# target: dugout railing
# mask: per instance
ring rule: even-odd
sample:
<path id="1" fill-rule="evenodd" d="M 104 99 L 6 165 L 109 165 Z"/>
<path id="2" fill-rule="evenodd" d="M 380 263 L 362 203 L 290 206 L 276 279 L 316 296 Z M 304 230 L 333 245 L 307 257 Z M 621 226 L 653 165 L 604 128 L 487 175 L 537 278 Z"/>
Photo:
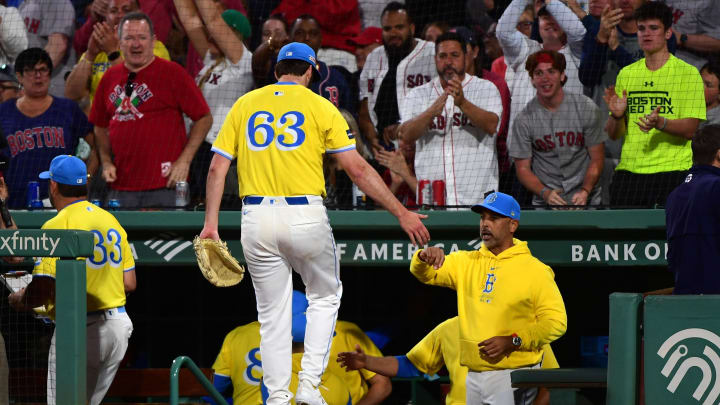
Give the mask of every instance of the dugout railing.
<path id="1" fill-rule="evenodd" d="M 91 232 L 70 230 L 0 230 L 0 256 L 41 257 L 58 257 L 56 277 L 56 318 L 55 322 L 56 338 L 56 397 L 58 405 L 70 405 L 86 403 L 86 396 L 86 282 L 85 261 L 77 258 L 87 257 L 93 254 L 94 246 L 94 237 Z"/>

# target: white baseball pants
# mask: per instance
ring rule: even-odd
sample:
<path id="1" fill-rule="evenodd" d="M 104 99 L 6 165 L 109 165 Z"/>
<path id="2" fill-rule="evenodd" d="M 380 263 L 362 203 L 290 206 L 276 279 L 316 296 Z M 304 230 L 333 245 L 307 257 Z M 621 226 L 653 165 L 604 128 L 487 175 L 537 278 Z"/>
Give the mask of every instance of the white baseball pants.
<path id="1" fill-rule="evenodd" d="M 511 381 L 510 373 L 515 369 L 508 369 L 504 370 L 476 372 L 469 371 L 466 380 L 466 399 L 467 404 L 480 405 L 532 405 L 537 393 L 537 388 L 512 388 Z M 540 368 L 539 364 L 529 368 Z"/>
<path id="2" fill-rule="evenodd" d="M 128 342 L 133 330 L 133 324 L 126 312 L 114 308 L 87 315 L 87 376 L 86 395 L 88 403 L 92 405 L 100 404 L 111 384 L 128 347 Z M 56 336 L 53 332 L 48 360 L 47 399 L 49 405 L 56 405 Z"/>
<path id="3" fill-rule="evenodd" d="M 307 322 L 301 371 L 299 377 L 317 386 L 328 363 L 330 348 L 342 292 L 339 270 L 339 259 L 336 253 L 334 239 L 322 198 L 318 196 L 305 196 L 307 203 L 297 202 L 304 197 L 245 197 L 243 207 L 241 240 L 245 257 L 255 290 L 261 339 L 260 347 L 264 383 L 268 390 L 268 405 L 288 405 L 293 393 L 289 391 L 292 369 L 291 351 L 292 347 L 291 325 L 292 319 L 292 269 L 299 273 L 305 285 L 309 306 L 306 314 Z"/>

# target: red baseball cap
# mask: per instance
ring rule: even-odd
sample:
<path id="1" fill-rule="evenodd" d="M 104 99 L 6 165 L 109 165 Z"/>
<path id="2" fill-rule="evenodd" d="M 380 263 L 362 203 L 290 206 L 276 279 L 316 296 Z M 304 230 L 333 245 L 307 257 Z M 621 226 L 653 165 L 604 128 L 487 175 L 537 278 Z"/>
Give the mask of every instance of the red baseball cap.
<path id="1" fill-rule="evenodd" d="M 382 44 L 382 29 L 378 27 L 367 27 L 357 36 L 353 38 L 347 40 L 348 44 L 359 46 L 366 46 L 375 43 Z"/>

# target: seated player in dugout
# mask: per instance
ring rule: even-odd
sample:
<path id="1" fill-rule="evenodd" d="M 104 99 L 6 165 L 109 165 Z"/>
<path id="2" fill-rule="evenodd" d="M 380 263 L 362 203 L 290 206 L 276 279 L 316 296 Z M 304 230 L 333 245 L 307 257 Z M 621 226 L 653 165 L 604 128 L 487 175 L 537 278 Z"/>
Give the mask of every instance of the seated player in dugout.
<path id="1" fill-rule="evenodd" d="M 213 382 L 216 389 L 223 394 L 232 387 L 232 403 L 256 405 L 263 404 L 267 398 L 267 392 L 261 389 L 263 374 L 260 352 L 260 323 L 255 321 L 234 329 L 226 336 L 219 354 L 213 366 L 214 372 Z M 368 370 L 344 371 L 336 362 L 330 361 L 323 376 L 320 391 L 328 405 L 337 403 L 348 404 L 348 398 L 351 404 L 380 404 L 390 393 L 392 388 L 389 378 Z M 293 290 L 292 302 L 293 370 L 290 389 L 294 393 L 298 386 L 298 375 L 302 354 L 305 328 L 307 322 L 305 313 L 309 304 L 304 293 Z M 380 351 L 363 331 L 355 324 L 343 321 L 337 321 L 329 357 L 334 358 L 342 351 L 354 350 L 357 344 L 365 352 L 375 356 L 382 356 Z M 214 404 L 211 398 L 203 397 L 206 402 Z M 331 392 L 321 387 L 329 388 Z M 344 397 L 343 392 L 349 393 Z"/>
<path id="2" fill-rule="evenodd" d="M 359 346 L 353 351 L 339 353 L 336 361 L 349 371 L 364 369 L 389 377 L 413 378 L 422 376 L 431 377 L 437 373 L 445 366 L 448 372 L 450 380 L 450 390 L 445 398 L 445 405 L 466 405 L 466 395 L 465 382 L 468 372 L 468 368 L 460 364 L 459 338 L 460 334 L 459 317 L 453 317 L 438 325 L 405 355 L 380 357 L 366 354 Z M 560 368 L 549 343 L 543 347 L 544 354 L 542 365 L 542 369 L 549 369 Z M 550 393 L 546 388 L 540 388 L 533 405 L 549 405 Z"/>

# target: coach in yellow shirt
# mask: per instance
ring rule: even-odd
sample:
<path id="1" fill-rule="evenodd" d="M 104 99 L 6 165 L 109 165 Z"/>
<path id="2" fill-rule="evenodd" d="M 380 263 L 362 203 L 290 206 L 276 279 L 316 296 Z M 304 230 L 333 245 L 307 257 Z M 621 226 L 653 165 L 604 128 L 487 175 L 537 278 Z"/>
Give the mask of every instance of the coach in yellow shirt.
<path id="1" fill-rule="evenodd" d="M 430 235 L 420 220 L 426 216 L 408 211 L 387 188 L 378 174 L 356 151 L 354 137 L 342 115 L 332 103 L 306 88 L 317 67 L 315 52 L 306 44 L 294 42 L 284 46 L 279 52 L 275 72 L 278 82 L 250 92 L 238 99 L 229 112 L 212 148 L 214 154 L 208 174 L 205 223 L 199 237 L 218 240 L 218 214 L 226 175 L 232 160 L 236 158 L 239 183 L 239 195 L 243 200 L 242 227 L 242 247 L 255 290 L 261 335 L 260 350 L 263 361 L 264 383 L 268 390 L 268 405 L 286 405 L 293 396 L 289 389 L 292 372 L 292 348 L 288 331 L 291 320 L 292 271 L 299 273 L 305 285 L 309 305 L 307 313 L 308 324 L 296 401 L 310 404 L 323 403 L 318 387 L 328 362 L 330 345 L 342 293 L 338 258 L 330 225 L 322 200 L 326 194 L 322 166 L 324 153 L 334 156 L 349 176 L 365 193 L 395 216 L 414 244 L 425 245 Z"/>
<path id="2" fill-rule="evenodd" d="M 67 229 L 91 231 L 95 236 L 95 248 L 93 256 L 86 258 L 87 318 L 87 398 L 90 405 L 100 404 L 112 381 L 127 348 L 133 325 L 125 309 L 126 294 L 136 289 L 135 264 L 125 231 L 112 214 L 87 201 L 87 169 L 83 161 L 76 157 L 68 155 L 59 155 L 52 160 L 49 171 L 41 172 L 39 178 L 50 180 L 49 190 L 50 200 L 59 213 L 43 225 L 41 229 Z M 55 318 L 54 295 L 57 258 L 46 257 L 35 264 L 32 281 L 26 288 L 10 295 L 9 300 L 15 309 L 26 310 L 45 305 L 51 318 Z M 55 404 L 56 363 L 55 350 L 55 337 L 53 333 L 48 362 L 47 395 L 48 404 Z"/>
<path id="3" fill-rule="evenodd" d="M 479 250 L 454 252 L 446 256 L 441 248 L 430 247 L 415 252 L 410 267 L 411 273 L 423 283 L 451 288 L 457 290 L 460 331 L 460 364 L 469 368 L 466 383 L 466 400 L 468 404 L 509 405 L 531 405 L 538 390 L 511 387 L 510 371 L 522 368 L 539 368 L 543 357 L 543 347 L 566 333 L 567 317 L 562 297 L 554 281 L 554 273 L 550 268 L 531 255 L 526 242 L 512 238 L 519 225 L 520 206 L 512 196 L 498 192 L 488 195 L 482 203 L 471 208 L 481 214 L 480 232 L 483 243 Z"/>

